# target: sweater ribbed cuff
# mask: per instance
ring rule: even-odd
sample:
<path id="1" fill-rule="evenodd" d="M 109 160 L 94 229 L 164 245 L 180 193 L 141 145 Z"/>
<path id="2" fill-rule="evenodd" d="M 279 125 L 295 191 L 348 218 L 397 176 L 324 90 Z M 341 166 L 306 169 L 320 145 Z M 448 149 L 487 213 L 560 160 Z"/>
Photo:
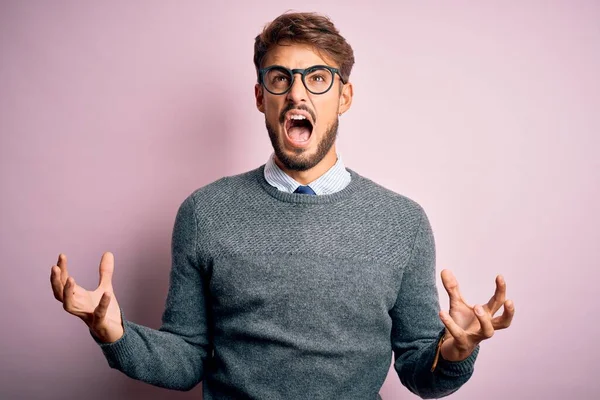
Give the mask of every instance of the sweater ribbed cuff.
<path id="1" fill-rule="evenodd" d="M 457 361 L 449 361 L 444 359 L 440 353 L 439 361 L 436 370 L 445 375 L 455 377 L 472 374 L 474 369 L 474 364 L 476 359 L 479 352 L 480 347 L 481 346 L 477 345 L 471 354 L 465 360 Z"/>
<path id="2" fill-rule="evenodd" d="M 118 365 L 123 365 L 123 362 L 131 358 L 132 354 L 131 347 L 131 337 L 129 323 L 125 318 L 121 307 L 120 311 L 123 324 L 124 332 L 123 336 L 114 342 L 108 343 L 102 342 L 89 330 L 90 334 L 96 343 L 98 344 L 107 360 L 110 367 L 114 368 Z"/>

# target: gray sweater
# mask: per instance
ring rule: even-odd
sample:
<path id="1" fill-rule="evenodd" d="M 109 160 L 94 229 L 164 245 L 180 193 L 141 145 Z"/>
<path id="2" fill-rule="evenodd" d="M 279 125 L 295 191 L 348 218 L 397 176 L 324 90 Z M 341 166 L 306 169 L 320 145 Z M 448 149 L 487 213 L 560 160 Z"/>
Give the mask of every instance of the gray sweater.
<path id="1" fill-rule="evenodd" d="M 422 208 L 412 200 L 388 190 L 349 169 L 352 179 L 346 188 L 334 194 L 315 196 L 282 192 L 271 186 L 263 178 L 264 165 L 247 173 L 221 179 L 193 192 L 179 207 L 173 230 L 170 285 L 161 327 L 156 330 L 128 321 L 123 313 L 124 336 L 113 343 L 98 343 L 110 365 L 131 377 L 154 385 L 177 390 L 189 390 L 203 380 L 204 400 L 221 399 L 375 399 L 385 379 L 394 352 L 394 366 L 403 385 L 423 398 L 442 397 L 455 391 L 471 377 L 478 349 L 466 360 L 459 362 L 440 360 L 434 373 L 430 372 L 438 340 L 444 329 L 438 317 L 439 305 L 435 279 L 435 246 L 430 224 Z"/>

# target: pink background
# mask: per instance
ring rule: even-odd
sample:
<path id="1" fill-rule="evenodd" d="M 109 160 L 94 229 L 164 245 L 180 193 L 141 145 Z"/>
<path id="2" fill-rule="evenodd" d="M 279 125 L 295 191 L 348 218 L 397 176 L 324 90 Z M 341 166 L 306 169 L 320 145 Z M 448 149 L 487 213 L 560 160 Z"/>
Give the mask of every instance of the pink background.
<path id="1" fill-rule="evenodd" d="M 2 307 L 0 391 L 1 399 L 115 398 L 200 399 L 201 386 L 188 393 L 171 392 L 134 381 L 110 368 L 82 322 L 64 312 L 50 291 L 49 271 L 59 252 L 68 254 L 72 275 L 86 288 L 97 286 L 97 265 L 103 250 L 115 252 L 115 291 L 129 319 L 158 329 L 166 295 L 170 265 L 170 236 L 177 208 L 191 191 L 225 175 L 241 173 L 264 163 L 271 150 L 262 115 L 254 107 L 253 39 L 265 24 L 287 9 L 328 13 L 356 51 L 354 107 L 341 118 L 339 148 L 348 167 L 419 202 L 429 214 L 436 238 L 439 270 L 450 267 L 457 275 L 467 301 L 482 303 L 492 294 L 495 274 L 504 273 L 517 312 L 512 327 L 483 344 L 473 378 L 451 399 L 589 399 L 600 395 L 598 372 L 600 326 L 597 293 L 599 275 L 600 115 L 600 5 L 597 1 L 492 2 L 362 2 L 358 6 L 345 1 L 176 2 L 150 1 L 1 1 L 0 6 L 0 248 L 3 260 L 0 297 Z M 392 369 L 381 392 L 385 400 L 413 398 Z M 442 306 L 447 308 L 447 295 L 441 291 Z"/>

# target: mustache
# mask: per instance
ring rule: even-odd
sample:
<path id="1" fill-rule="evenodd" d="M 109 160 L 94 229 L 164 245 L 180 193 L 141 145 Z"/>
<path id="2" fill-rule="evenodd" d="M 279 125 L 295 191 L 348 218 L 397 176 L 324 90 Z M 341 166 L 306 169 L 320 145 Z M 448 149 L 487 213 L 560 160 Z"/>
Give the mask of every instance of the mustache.
<path id="1" fill-rule="evenodd" d="M 297 110 L 301 110 L 305 111 L 310 114 L 310 115 L 312 119 L 313 123 L 316 123 L 316 117 L 313 111 L 303 104 L 295 105 L 291 103 L 288 103 L 280 115 L 279 122 L 282 123 L 285 121 L 285 115 L 288 111 L 296 109 Z"/>

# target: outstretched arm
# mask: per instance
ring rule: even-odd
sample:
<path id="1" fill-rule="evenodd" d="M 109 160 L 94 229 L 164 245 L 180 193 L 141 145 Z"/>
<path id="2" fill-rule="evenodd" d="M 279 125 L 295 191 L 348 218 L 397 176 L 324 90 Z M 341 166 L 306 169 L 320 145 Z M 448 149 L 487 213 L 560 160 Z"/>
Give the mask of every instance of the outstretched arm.
<path id="1" fill-rule="evenodd" d="M 431 227 L 426 214 L 422 211 L 422 216 L 409 261 L 405 267 L 400 290 L 395 306 L 390 312 L 393 321 L 391 341 L 395 356 L 394 366 L 402 382 L 409 390 L 423 398 L 437 398 L 447 396 L 457 390 L 471 377 L 481 341 L 492 336 L 494 330 L 508 327 L 514 314 L 513 302 L 505 300 L 506 287 L 502 277 L 497 278 L 496 292 L 485 306 L 471 307 L 463 299 L 458 289 L 458 284 L 450 271 L 446 270 L 442 271 L 442 280 L 450 298 L 450 312 L 440 312 L 435 276 L 435 244 Z M 497 318 L 492 316 L 504 305 L 504 313 Z M 482 309 L 484 314 L 478 314 Z"/>
<path id="2" fill-rule="evenodd" d="M 74 280 L 66 272 L 66 258 L 59 259 L 59 266 L 53 266 L 51 277 L 55 297 L 64 303 L 65 310 L 82 318 L 86 323 L 93 338 L 101 348 L 110 366 L 121 371 L 132 378 L 157 386 L 178 390 L 190 390 L 203 379 L 205 362 L 208 356 L 210 346 L 205 295 L 206 282 L 202 275 L 196 250 L 197 237 L 193 197 L 186 198 L 178 211 L 172 236 L 172 265 L 169 290 L 161 327 L 157 330 L 127 321 L 112 291 L 111 279 L 115 260 L 110 252 L 103 255 L 100 269 L 101 279 L 99 289 L 90 293 L 75 284 Z"/>
<path id="3" fill-rule="evenodd" d="M 204 375 L 204 366 L 208 356 L 210 346 L 206 302 L 206 281 L 203 277 L 196 249 L 197 239 L 197 230 L 193 197 L 189 196 L 183 203 L 178 211 L 173 231 L 172 242 L 172 268 L 170 274 L 170 284 L 161 326 L 157 331 L 128 321 L 124 318 L 124 336 L 116 342 L 107 344 L 99 343 L 110 366 L 119 370 L 131 377 L 153 385 L 176 390 L 190 390 L 202 380 Z"/>

